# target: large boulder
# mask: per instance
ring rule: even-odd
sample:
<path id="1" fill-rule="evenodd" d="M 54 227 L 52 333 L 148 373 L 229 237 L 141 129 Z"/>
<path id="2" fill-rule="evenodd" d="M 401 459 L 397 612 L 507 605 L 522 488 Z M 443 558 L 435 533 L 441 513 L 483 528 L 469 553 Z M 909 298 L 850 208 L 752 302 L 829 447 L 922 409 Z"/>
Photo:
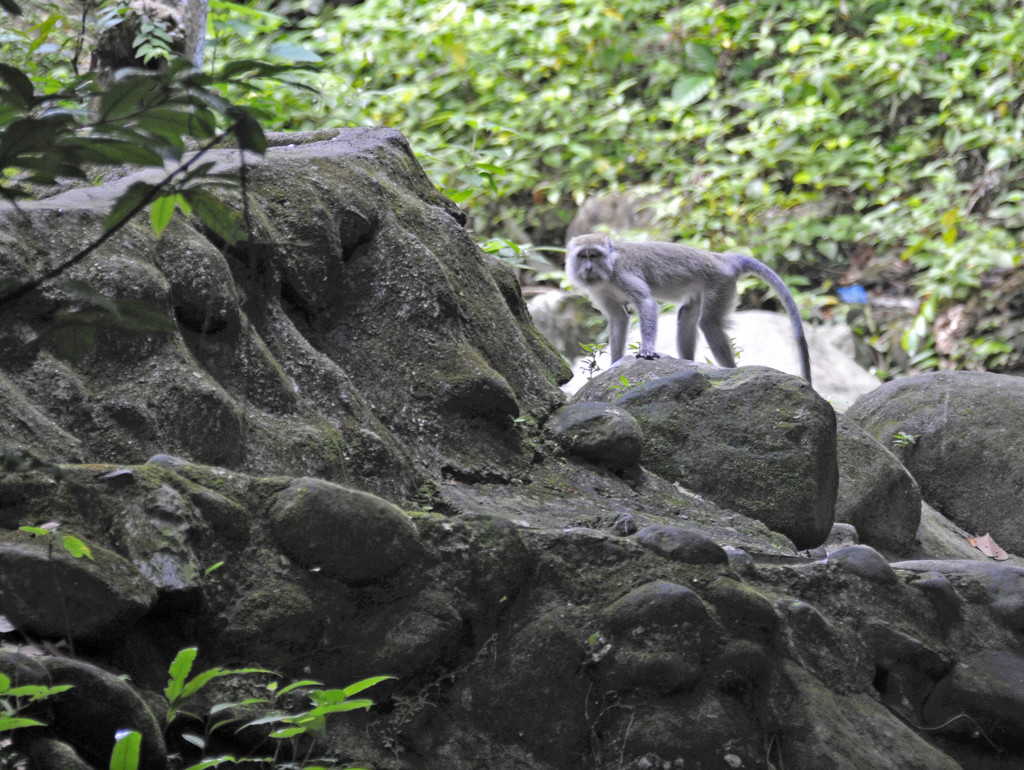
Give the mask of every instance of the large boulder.
<path id="1" fill-rule="evenodd" d="M 50 686 L 67 685 L 67 689 L 27 705 L 27 715 L 44 719 L 47 735 L 59 739 L 65 748 L 50 742 L 38 745 L 33 742 L 30 751 L 38 756 L 58 760 L 60 764 L 42 764 L 38 766 L 77 770 L 76 758 L 79 754 L 91 764 L 81 766 L 108 767 L 117 732 L 124 730 L 135 730 L 141 734 L 139 768 L 143 770 L 164 770 L 168 765 L 162 727 L 142 696 L 129 684 L 119 677 L 95 665 L 63 657 L 31 657 L 0 650 L 0 673 L 21 686 Z M 18 737 L 37 737 L 39 732 L 25 734 L 17 730 Z"/>
<path id="2" fill-rule="evenodd" d="M 350 584 L 361 585 L 382 581 L 404 566 L 414 566 L 422 557 L 415 527 L 399 508 L 375 496 L 318 479 L 302 478 L 293 481 L 275 497 L 270 510 L 272 532 L 283 551 L 307 568 L 322 569 L 324 573 Z"/>
<path id="3" fill-rule="evenodd" d="M 157 590 L 127 559 L 100 545 L 88 544 L 91 556 L 74 557 L 61 544 L 63 536 L 59 531 L 36 539 L 20 533 L 0 533 L 0 607 L 14 625 L 33 636 L 54 637 L 93 642 L 120 638 L 156 603 Z"/>
<path id="4" fill-rule="evenodd" d="M 855 423 L 846 414 L 838 415 L 837 446 L 839 469 L 839 485 L 836 509 L 836 521 L 854 525 L 862 542 L 896 553 L 907 553 L 914 544 L 921 518 L 921 496 L 918 484 L 894 455 Z"/>
<path id="5" fill-rule="evenodd" d="M 725 507 L 752 516 L 791 539 L 800 548 L 816 547 L 826 539 L 834 521 L 838 476 L 836 452 L 836 418 L 833 409 L 801 379 L 761 367 L 718 369 L 674 359 L 653 361 L 628 361 L 598 376 L 576 394 L 574 404 L 586 400 L 610 402 L 634 416 L 643 433 L 642 465 L 659 475 L 707 497 Z"/>
<path id="6" fill-rule="evenodd" d="M 1019 470 L 1024 451 L 1024 379 L 1005 375 L 974 372 L 945 372 L 925 374 L 893 381 L 859 398 L 846 414 L 885 446 L 895 446 L 893 451 L 921 487 L 922 497 L 940 512 L 974 535 L 990 533 L 1003 548 L 1024 556 L 1024 489 Z"/>

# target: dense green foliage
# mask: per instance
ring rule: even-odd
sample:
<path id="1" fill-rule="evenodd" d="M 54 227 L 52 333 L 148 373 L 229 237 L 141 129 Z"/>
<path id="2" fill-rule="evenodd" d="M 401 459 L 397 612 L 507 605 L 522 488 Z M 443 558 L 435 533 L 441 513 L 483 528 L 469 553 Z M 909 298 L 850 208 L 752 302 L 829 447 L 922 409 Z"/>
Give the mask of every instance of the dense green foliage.
<path id="1" fill-rule="evenodd" d="M 324 65 L 293 77 L 316 92 L 284 87 L 257 71 L 215 82 L 219 93 L 253 111 L 267 127 L 291 130 L 336 125 L 390 125 L 405 132 L 434 182 L 469 210 L 480 237 L 557 247 L 578 204 L 591 193 L 637 187 L 660 190 L 660 234 L 711 248 L 750 249 L 806 289 L 800 301 L 808 316 L 837 316 L 849 309 L 832 292 L 841 283 L 863 284 L 870 293 L 903 296 L 909 316 L 867 320 L 865 332 L 885 369 L 887 347 L 907 349 L 899 366 L 937 366 L 931 322 L 944 310 L 970 298 L 984 302 L 993 275 L 1020 266 L 1024 164 L 1024 8 L 1008 0 L 951 5 L 940 0 L 880 0 L 859 4 L 805 0 L 781 3 L 641 0 L 631 3 L 455 0 L 374 0 L 334 8 L 307 0 L 259 0 L 247 6 L 212 0 L 206 61 L 209 74 L 238 59 Z M 77 20 L 47 5 L 31 25 L 7 32 L 0 45 L 0 60 L 27 67 L 37 90 L 51 92 L 78 73 L 82 33 Z M 1009 348 L 991 335 L 956 353 L 958 365 L 999 367 Z"/>
<path id="2" fill-rule="evenodd" d="M 984 274 L 1020 264 L 1024 212 L 1021 208 L 1024 82 L 1024 8 L 1007 0 L 951 5 L 941 0 L 878 0 L 866 3 L 671 2 L 667 0 L 550 2 L 500 2 L 368 0 L 303 21 L 305 41 L 324 55 L 323 100 L 308 109 L 306 124 L 382 124 L 396 126 L 408 134 L 434 181 L 473 211 L 476 230 L 487 236 L 529 234 L 537 244 L 560 244 L 561 230 L 577 203 L 593 192 L 647 183 L 666 190 L 664 214 L 672 236 L 712 248 L 749 248 L 784 272 L 806 276 L 813 294 L 802 299 L 812 314 L 828 314 L 837 301 L 827 292 L 843 279 L 919 298 L 918 318 L 902 339 L 920 367 L 936 363 L 929 352 L 930 324 L 940 310 L 977 292 Z M 968 364 L 998 363 L 999 344 L 982 348 Z"/>
<path id="3" fill-rule="evenodd" d="M 14 302 L 45 283 L 57 283 L 75 300 L 32 339 L 32 345 L 48 339 L 63 356 L 77 361 L 90 349 L 97 327 L 108 326 L 129 331 L 168 331 L 174 323 L 159 309 L 130 298 L 109 299 L 82 281 L 66 280 L 65 273 L 96 250 L 130 220 L 148 209 L 153 228 L 159 235 L 177 209 L 196 216 L 217 238 L 231 244 L 244 237 L 242 217 L 223 203 L 212 190 L 239 185 L 236 177 L 219 173 L 205 157 L 207 151 L 229 136 L 239 148 L 261 153 L 267 148 L 262 128 L 251 112 L 222 95 L 238 83 L 267 82 L 294 68 L 291 63 L 275 64 L 249 59 L 233 59 L 208 72 L 195 71 L 189 62 L 171 55 L 166 29 L 157 21 L 144 20 L 133 44 L 137 62 L 152 62 L 152 68 L 133 67 L 105 73 L 87 68 L 88 50 L 104 29 L 125 21 L 126 5 L 109 1 L 96 6 L 93 20 L 85 10 L 77 22 L 57 6 L 32 7 L 33 13 L 22 19 L 20 6 L 10 1 L 3 4 L 3 16 L 9 24 L 0 36 L 0 198 L 13 202 L 51 192 L 72 179 L 84 184 L 97 179 L 102 167 L 153 167 L 164 172 L 148 180 L 135 181 L 119 197 L 105 221 L 104 233 L 80 249 L 57 255 L 58 263 L 42 275 L 0 275 L 0 302 Z M 199 150 L 186 158 L 186 148 Z"/>

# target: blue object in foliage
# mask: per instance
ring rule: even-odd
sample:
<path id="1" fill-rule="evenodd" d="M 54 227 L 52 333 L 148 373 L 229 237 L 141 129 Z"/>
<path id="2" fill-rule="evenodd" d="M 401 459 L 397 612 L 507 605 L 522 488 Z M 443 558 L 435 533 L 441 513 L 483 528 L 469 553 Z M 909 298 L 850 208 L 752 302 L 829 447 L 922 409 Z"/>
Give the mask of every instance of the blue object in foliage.
<path id="1" fill-rule="evenodd" d="M 866 292 L 863 286 L 859 284 L 855 284 L 847 287 L 838 287 L 837 292 L 840 299 L 844 302 L 852 304 L 866 304 L 868 300 Z"/>

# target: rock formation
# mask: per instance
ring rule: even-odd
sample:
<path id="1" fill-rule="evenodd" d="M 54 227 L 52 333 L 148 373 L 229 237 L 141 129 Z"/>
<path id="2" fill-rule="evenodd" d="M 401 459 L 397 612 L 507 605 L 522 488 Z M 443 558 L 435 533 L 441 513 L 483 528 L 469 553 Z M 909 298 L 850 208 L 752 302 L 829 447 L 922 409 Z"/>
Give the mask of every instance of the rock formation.
<path id="1" fill-rule="evenodd" d="M 357 129 L 278 137 L 265 158 L 251 158 L 247 186 L 252 239 L 231 249 L 181 215 L 156 239 L 145 223 L 131 225 L 70 274 L 113 296 L 142 299 L 175 318 L 176 333 L 139 333 L 101 327 L 71 359 L 46 329 L 76 300 L 57 284 L 0 307 L 0 453 L 0 606 L 10 626 L 0 649 L 0 672 L 18 684 L 74 684 L 31 713 L 50 727 L 13 731 L 14 746 L 40 766 L 107 767 L 114 710 L 143 735 L 142 767 L 165 767 L 167 751 L 198 759 L 196 723 L 179 716 L 166 732 L 168 666 L 181 648 L 199 647 L 196 671 L 220 667 L 187 709 L 254 719 L 252 703 L 292 680 L 316 680 L 333 689 L 374 674 L 395 676 L 366 692 L 378 705 L 330 717 L 325 735 L 297 750 L 361 767 L 454 770 L 474 768 L 949 768 L 1022 758 L 1024 561 L 992 561 L 961 538 L 986 526 L 1012 551 L 1019 504 L 1019 435 L 1006 413 L 1017 379 L 949 373 L 884 386 L 841 418 L 800 379 L 759 367 L 724 370 L 680 361 L 634 362 L 600 374 L 568 403 L 559 388 L 569 369 L 533 327 L 512 272 L 474 246 L 460 211 L 431 186 L 399 133 Z M 0 277 L 38 275 L 100 232 L 105 208 L 129 178 L 104 187 L 74 190 L 0 214 Z M 267 756 L 270 729 L 256 725 L 211 735 L 205 747 L 236 756 Z M 307 685 L 282 698 L 281 709 L 303 708 L 317 688 Z M 238 157 L 226 150 L 216 160 L 229 169 Z"/>

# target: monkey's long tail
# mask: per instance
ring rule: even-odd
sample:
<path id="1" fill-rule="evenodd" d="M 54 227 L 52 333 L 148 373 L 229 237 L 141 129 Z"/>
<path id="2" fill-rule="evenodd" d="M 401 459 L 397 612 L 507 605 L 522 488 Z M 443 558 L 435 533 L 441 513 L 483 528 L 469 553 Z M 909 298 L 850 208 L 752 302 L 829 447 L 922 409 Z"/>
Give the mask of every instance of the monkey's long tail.
<path id="1" fill-rule="evenodd" d="M 776 272 L 762 262 L 751 256 L 735 254 L 741 261 L 741 272 L 749 272 L 757 275 L 770 285 L 785 306 L 791 325 L 794 338 L 796 342 L 801 363 L 802 375 L 808 384 L 812 384 L 808 347 L 799 310 L 793 297 L 786 284 Z"/>

